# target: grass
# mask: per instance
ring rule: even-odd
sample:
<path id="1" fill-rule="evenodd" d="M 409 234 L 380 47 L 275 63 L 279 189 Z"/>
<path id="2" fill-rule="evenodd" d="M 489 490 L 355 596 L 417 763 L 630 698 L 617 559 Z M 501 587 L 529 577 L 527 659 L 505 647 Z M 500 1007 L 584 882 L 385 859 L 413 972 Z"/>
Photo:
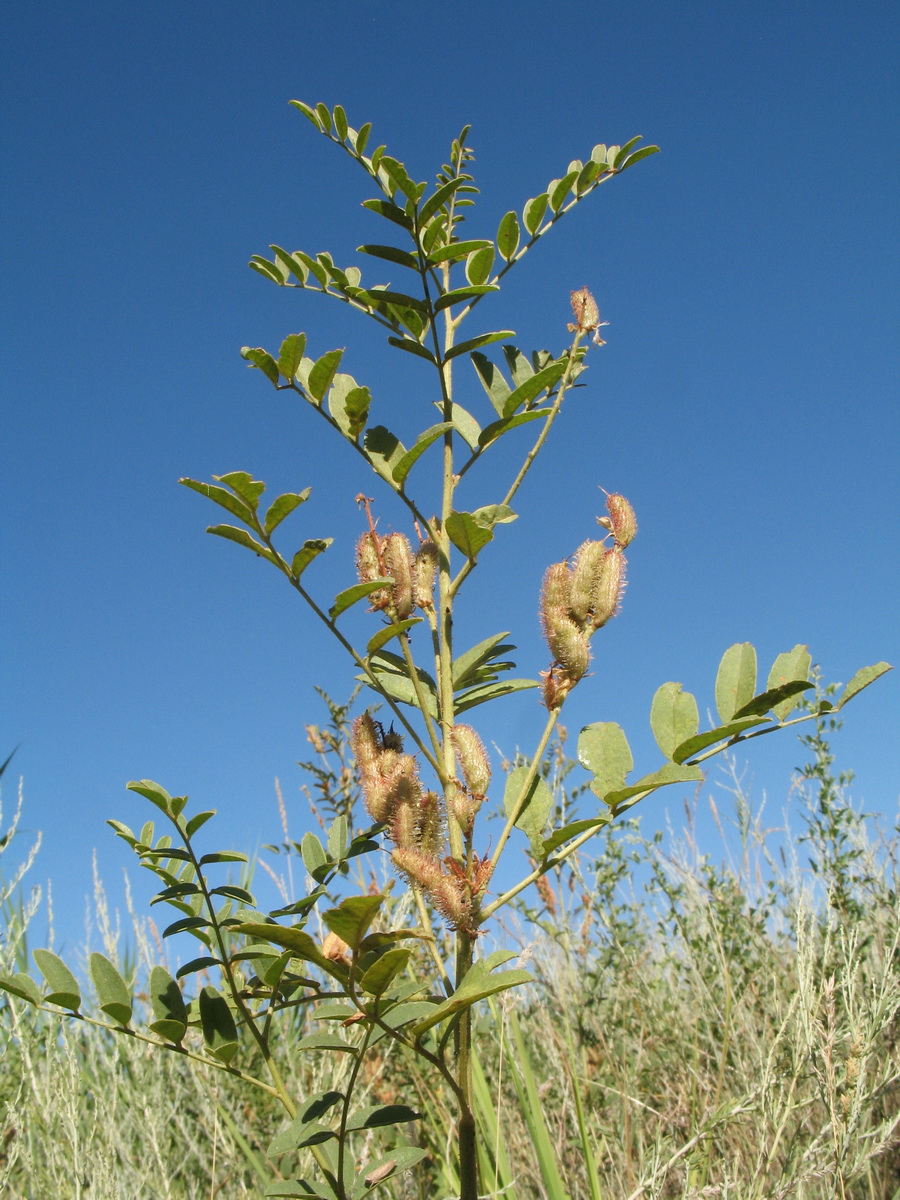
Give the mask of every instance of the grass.
<path id="1" fill-rule="evenodd" d="M 795 780 L 791 797 L 795 841 L 766 832 L 733 769 L 727 815 L 709 800 L 723 837 L 714 855 L 699 845 L 692 805 L 680 832 L 647 840 L 634 820 L 609 833 L 593 852 L 547 880 L 506 929 L 538 980 L 530 989 L 505 994 L 480 1012 L 475 1080 L 484 1193 L 513 1200 L 827 1200 L 900 1200 L 900 925 L 897 890 L 898 826 L 884 834 L 846 798 L 847 776 L 832 776 L 826 730 L 820 729 L 805 778 Z M 249 1095 L 238 1081 L 76 1021 L 61 1022 L 8 997 L 0 1003 L 0 1194 L 12 1200 L 158 1200 L 258 1197 L 279 1175 L 264 1149 L 285 1120 L 265 1096 Z M 377 1052 L 368 1063 L 367 1086 L 374 1101 L 407 1100 L 425 1114 L 417 1129 L 406 1131 L 431 1151 L 420 1170 L 383 1185 L 378 1194 L 401 1200 L 442 1200 L 456 1187 L 445 1151 L 454 1134 L 447 1095 L 412 1062 Z M 127 954 L 122 954 L 99 881 L 94 906 L 101 948 L 139 980 L 160 957 L 151 926 L 132 914 Z M 308 1093 L 336 1084 L 343 1065 L 293 1049 L 305 1028 L 300 1016 L 278 1041 L 284 1071 Z M 20 872 L 1 894 L 7 919 L 0 970 L 19 970 L 36 898 L 24 899 Z M 561 805 L 571 808 L 579 797 L 566 791 L 567 763 L 561 748 L 550 773 Z"/>

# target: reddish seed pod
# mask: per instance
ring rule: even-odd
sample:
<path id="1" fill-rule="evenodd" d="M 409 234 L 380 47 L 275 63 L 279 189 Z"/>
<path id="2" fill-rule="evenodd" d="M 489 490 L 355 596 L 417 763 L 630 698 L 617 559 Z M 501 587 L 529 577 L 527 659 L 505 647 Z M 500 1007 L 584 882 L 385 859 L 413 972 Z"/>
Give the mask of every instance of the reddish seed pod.
<path id="1" fill-rule="evenodd" d="M 620 494 L 612 494 L 607 496 L 607 509 L 610 515 L 609 525 L 616 543 L 621 549 L 627 547 L 634 538 L 638 529 L 634 511 L 629 501 Z"/>
<path id="2" fill-rule="evenodd" d="M 599 629 L 618 613 L 625 584 L 625 572 L 626 560 L 620 549 L 616 546 L 606 551 L 601 559 L 596 584 L 592 623 L 594 630 Z"/>
<path id="3" fill-rule="evenodd" d="M 408 540 L 403 534 L 393 533 L 384 539 L 382 550 L 385 572 L 394 579 L 391 596 L 393 612 L 397 620 L 404 620 L 411 614 L 414 604 L 415 580 L 415 569 L 411 548 Z"/>
<path id="4" fill-rule="evenodd" d="M 358 578 L 361 583 L 369 583 L 385 575 L 381 558 L 381 540 L 378 535 L 370 531 L 366 531 L 360 537 L 357 544 L 356 559 Z M 371 610 L 382 610 L 391 603 L 391 592 L 386 588 L 378 588 L 368 596 Z"/>
<path id="5" fill-rule="evenodd" d="M 434 542 L 429 540 L 421 545 L 415 555 L 415 605 L 421 609 L 426 610 L 433 609 L 434 605 L 433 595 L 439 562 L 438 550 Z"/>
<path id="6" fill-rule="evenodd" d="M 483 744 L 475 729 L 466 724 L 457 724 L 452 731 L 451 736 L 456 757 L 462 776 L 469 791 L 475 797 L 483 798 L 488 790 L 491 777 L 491 767 Z"/>
<path id="7" fill-rule="evenodd" d="M 576 553 L 572 575 L 570 614 L 583 630 L 591 627 L 591 621 L 600 562 L 606 549 L 603 543 L 598 541 L 585 541 Z"/>

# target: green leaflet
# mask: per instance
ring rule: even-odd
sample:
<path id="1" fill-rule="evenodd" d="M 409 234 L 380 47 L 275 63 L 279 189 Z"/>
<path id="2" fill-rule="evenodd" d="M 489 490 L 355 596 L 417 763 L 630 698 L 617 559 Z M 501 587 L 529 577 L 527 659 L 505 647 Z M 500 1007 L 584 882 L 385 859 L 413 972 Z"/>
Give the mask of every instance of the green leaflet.
<path id="1" fill-rule="evenodd" d="M 595 776 L 590 789 L 601 798 L 605 797 L 608 793 L 624 787 L 625 779 L 634 766 L 633 757 L 624 732 L 618 724 L 611 722 L 598 722 L 582 728 L 578 741 L 578 760 Z"/>
<path id="2" fill-rule="evenodd" d="M 96 990 L 101 1010 L 120 1025 L 128 1026 L 132 1015 L 132 999 L 131 992 L 115 966 L 108 958 L 95 951 L 90 957 L 90 971 Z"/>
<path id="3" fill-rule="evenodd" d="M 52 952 L 45 949 L 34 949 L 33 959 L 43 975 L 50 990 L 44 998 L 49 1002 L 76 1013 L 81 1005 L 81 994 L 75 977 L 62 960 Z"/>
<path id="4" fill-rule="evenodd" d="M 650 718 L 652 731 L 659 747 L 666 758 L 672 759 L 677 747 L 695 735 L 699 728 L 699 714 L 696 700 L 691 693 L 682 691 L 682 684 L 669 682 L 660 686 L 653 698 Z"/>
<path id="5" fill-rule="evenodd" d="M 719 666 L 715 686 L 715 695 L 718 714 L 723 723 L 729 722 L 741 708 L 752 700 L 756 688 L 757 665 L 756 651 L 750 643 L 734 644 L 725 652 Z"/>
<path id="6" fill-rule="evenodd" d="M 542 857 L 542 844 L 541 835 L 547 823 L 554 804 L 553 795 L 545 780 L 536 773 L 530 784 L 524 805 L 520 808 L 514 824 L 528 836 L 534 856 L 538 858 Z M 521 766 L 513 769 L 507 777 L 503 802 L 507 817 L 511 816 L 514 809 L 520 802 L 526 780 L 530 772 L 527 767 Z"/>
<path id="7" fill-rule="evenodd" d="M 512 952 L 499 950 L 492 953 L 485 959 L 475 962 L 466 975 L 462 983 L 449 998 L 434 1008 L 428 1016 L 413 1026 L 412 1033 L 417 1038 L 429 1029 L 492 994 L 530 981 L 534 978 L 528 971 L 521 969 L 510 969 L 493 976 L 494 969 L 515 956 Z"/>

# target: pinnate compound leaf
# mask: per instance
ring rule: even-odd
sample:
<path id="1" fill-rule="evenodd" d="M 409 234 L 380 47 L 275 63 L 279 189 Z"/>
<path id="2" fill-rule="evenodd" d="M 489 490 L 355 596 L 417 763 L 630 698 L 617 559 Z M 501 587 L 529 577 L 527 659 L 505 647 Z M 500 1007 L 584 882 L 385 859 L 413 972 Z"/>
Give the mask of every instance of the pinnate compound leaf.
<path id="1" fill-rule="evenodd" d="M 280 565 L 278 558 L 274 552 L 260 543 L 250 534 L 248 530 L 228 525 L 215 525 L 207 528 L 206 532 L 234 542 L 251 550 L 260 557 L 264 558 L 276 565 Z"/>
<path id="2" fill-rule="evenodd" d="M 151 969 L 149 981 L 149 992 L 153 1019 L 149 1026 L 152 1031 L 175 1044 L 180 1044 L 187 1029 L 188 1021 L 188 1012 L 180 989 L 177 983 L 164 967 L 157 965 Z"/>
<path id="3" fill-rule="evenodd" d="M 448 999 L 436 1006 L 428 1016 L 413 1026 L 412 1033 L 417 1039 L 425 1032 L 442 1021 L 459 1013 L 488 996 L 515 986 L 532 981 L 531 973 L 523 969 L 514 969 L 492 974 L 496 967 L 517 956 L 512 952 L 500 950 L 474 963 L 467 973 L 461 984 Z"/>
<path id="4" fill-rule="evenodd" d="M 147 779 L 139 781 L 130 781 L 125 788 L 135 792 L 151 802 L 165 814 L 170 815 L 172 811 L 172 798 L 168 792 L 153 781 Z"/>
<path id="5" fill-rule="evenodd" d="M 132 1016 L 132 998 L 130 990 L 114 964 L 107 957 L 95 951 L 90 957 L 90 973 L 96 989 L 101 1010 L 122 1026 L 128 1026 Z"/>
<path id="6" fill-rule="evenodd" d="M 451 180 L 441 186 L 424 202 L 419 211 L 419 227 L 423 228 L 435 213 L 450 200 L 457 190 L 468 182 L 465 178 L 459 177 Z"/>
<path id="7" fill-rule="evenodd" d="M 749 643 L 738 643 L 731 646 L 724 654 L 718 669 L 715 687 L 715 696 L 718 715 L 723 723 L 730 722 L 738 711 L 753 699 L 756 687 L 757 669 L 757 660 L 755 648 Z"/>
<path id="8" fill-rule="evenodd" d="M 877 664 L 860 669 L 853 676 L 835 705 L 835 711 L 840 709 L 871 683 L 893 668 L 889 663 L 882 661 Z"/>
<path id="9" fill-rule="evenodd" d="M 328 910 L 324 913 L 322 919 L 327 928 L 345 941 L 355 952 L 368 931 L 384 902 L 386 896 L 379 894 L 372 896 L 356 896 L 347 898 L 336 908 Z"/>
<path id="10" fill-rule="evenodd" d="M 502 258 L 508 263 L 514 258 L 519 245 L 520 233 L 518 218 L 515 211 L 510 211 L 501 219 L 496 239 L 496 246 Z"/>
<path id="11" fill-rule="evenodd" d="M 624 787 L 626 777 L 633 768 L 633 757 L 625 733 L 618 724 L 611 722 L 599 722 L 586 726 L 581 730 L 578 741 L 578 760 L 594 777 L 590 789 L 602 799 L 609 793 Z"/>
<path id="12" fill-rule="evenodd" d="M 393 472 L 407 452 L 402 442 L 384 426 L 378 425 L 367 429 L 364 440 L 364 448 L 375 471 L 393 485 Z"/>
<path id="13" fill-rule="evenodd" d="M 302 493 L 286 493 L 276 498 L 266 512 L 264 523 L 264 529 L 267 536 L 271 535 L 280 523 L 298 507 L 308 499 L 311 492 L 311 488 L 306 488 Z"/>
<path id="14" fill-rule="evenodd" d="M 653 698 L 650 717 L 651 727 L 660 750 L 670 760 L 679 746 L 697 733 L 699 728 L 699 713 L 695 697 L 690 692 L 684 692 L 680 683 L 669 682 L 660 686 Z"/>
<path id="15" fill-rule="evenodd" d="M 332 543 L 332 539 L 309 539 L 305 541 L 302 548 L 294 555 L 291 565 L 291 573 L 294 579 L 298 580 L 313 559 L 326 550 Z"/>
<path id="16" fill-rule="evenodd" d="M 237 1028 L 230 1008 L 224 996 L 213 985 L 206 985 L 201 989 L 198 999 L 201 1029 L 205 1043 L 210 1053 L 219 1061 L 225 1064 L 230 1063 L 239 1049 Z"/>
<path id="17" fill-rule="evenodd" d="M 270 281 L 275 283 L 280 286 L 284 286 L 285 282 L 285 278 L 278 266 L 274 263 L 261 256 L 252 255 L 248 263 L 249 267 Z"/>
<path id="18" fill-rule="evenodd" d="M 454 427 L 452 422 L 442 422 L 427 429 L 419 435 L 412 447 L 401 456 L 392 469 L 392 479 L 402 487 L 406 480 L 412 467 L 425 451 L 446 432 Z"/>
<path id="19" fill-rule="evenodd" d="M 661 787 L 677 783 L 701 783 L 704 777 L 700 768 L 694 765 L 690 766 L 669 762 L 657 771 L 643 777 L 627 787 L 609 792 L 602 796 L 603 800 L 614 812 L 618 813 L 630 807 L 647 794 Z"/>
<path id="20" fill-rule="evenodd" d="M 811 657 L 807 645 L 797 644 L 792 650 L 778 655 L 769 673 L 766 689 L 767 693 L 789 682 L 796 681 L 807 682 L 811 665 Z M 773 705 L 772 710 L 779 721 L 784 721 L 797 706 L 800 696 L 793 696 Z"/>
<path id="21" fill-rule="evenodd" d="M 43 999 L 70 1011 L 77 1012 L 81 1003 L 81 994 L 75 977 L 63 961 L 54 953 L 45 949 L 34 949 L 33 957 L 50 990 Z"/>
<path id="22" fill-rule="evenodd" d="M 40 989 L 32 978 L 23 972 L 17 972 L 11 976 L 0 974 L 0 990 L 4 991 L 37 1007 L 41 1005 L 43 997 Z"/>
<path id="23" fill-rule="evenodd" d="M 727 741 L 740 735 L 749 728 L 767 723 L 767 718 L 749 716 L 732 721 L 689 739 L 677 747 L 672 757 L 675 763 L 683 763 L 690 758 L 716 743 Z"/>
<path id="24" fill-rule="evenodd" d="M 444 358 L 449 360 L 477 349 L 485 345 L 516 336 L 513 330 L 503 330 L 480 335 L 458 344 L 448 351 Z"/>
<path id="25" fill-rule="evenodd" d="M 813 687 L 813 683 L 800 681 L 790 681 L 775 688 L 769 689 L 752 699 L 734 714 L 734 719 L 765 714 L 775 709 L 776 705 L 781 705 L 797 698 L 802 692 Z"/>
<path id="26" fill-rule="evenodd" d="M 514 823 L 515 827 L 523 831 L 529 839 L 532 850 L 536 857 L 540 857 L 542 850 L 541 834 L 545 828 L 554 804 L 553 795 L 546 781 L 536 773 L 530 784 L 524 806 L 520 808 Z M 503 802 L 507 817 L 511 816 L 515 808 L 520 802 L 529 771 L 527 767 L 521 766 L 513 769 L 507 777 Z"/>
<path id="27" fill-rule="evenodd" d="M 329 611 L 330 618 L 334 620 L 353 605 L 373 592 L 391 585 L 394 580 L 390 577 L 382 577 L 378 579 L 354 585 L 344 590 L 337 595 L 334 602 Z"/>

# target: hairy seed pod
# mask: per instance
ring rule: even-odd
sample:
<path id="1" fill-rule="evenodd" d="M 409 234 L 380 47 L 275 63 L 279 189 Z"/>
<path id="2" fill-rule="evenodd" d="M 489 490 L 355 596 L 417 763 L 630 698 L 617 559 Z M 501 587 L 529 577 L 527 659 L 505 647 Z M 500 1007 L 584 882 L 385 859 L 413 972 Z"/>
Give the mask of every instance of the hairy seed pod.
<path id="1" fill-rule="evenodd" d="M 355 720 L 352 728 L 351 739 L 351 747 L 364 781 L 366 777 L 379 775 L 380 743 L 373 718 L 366 712 Z"/>
<path id="2" fill-rule="evenodd" d="M 599 541 L 585 541 L 577 551 L 575 557 L 570 590 L 570 615 L 582 629 L 590 628 L 600 562 L 607 548 Z"/>
<path id="3" fill-rule="evenodd" d="M 442 915 L 451 929 L 455 931 L 461 930 L 471 934 L 475 933 L 473 914 L 474 905 L 464 882 L 451 875 L 443 875 L 435 886 L 428 891 L 428 895 L 437 911 Z"/>
<path id="4" fill-rule="evenodd" d="M 381 553 L 382 540 L 374 532 L 366 531 L 358 539 L 356 553 L 356 563 L 359 582 L 365 584 L 382 577 L 385 573 L 382 566 Z M 382 610 L 390 604 L 391 594 L 387 588 L 379 588 L 368 595 L 371 610 Z"/>
<path id="5" fill-rule="evenodd" d="M 431 610 L 434 606 L 433 594 L 439 563 L 439 557 L 437 547 L 433 541 L 428 540 L 419 547 L 415 555 L 415 577 L 416 581 L 415 598 L 416 606 L 424 610 Z"/>
<path id="6" fill-rule="evenodd" d="M 467 724 L 458 724 L 452 729 L 451 737 L 458 764 L 467 788 L 474 797 L 483 798 L 488 790 L 491 777 L 491 767 L 483 743 L 475 730 Z"/>
<path id="7" fill-rule="evenodd" d="M 625 573 L 626 559 L 617 546 L 605 551 L 601 560 L 597 577 L 593 612 L 592 625 L 594 630 L 601 628 L 608 620 L 617 615 L 625 585 Z"/>
<path id="8" fill-rule="evenodd" d="M 546 631 L 549 622 L 558 617 L 568 616 L 571 604 L 571 587 L 572 575 L 567 561 L 551 565 L 547 570 L 544 577 L 541 596 L 541 616 Z"/>
<path id="9" fill-rule="evenodd" d="M 549 649 L 555 660 L 564 670 L 573 685 L 587 673 L 590 660 L 590 652 L 587 637 L 580 627 L 569 617 L 557 618 L 546 630 Z"/>
<path id="10" fill-rule="evenodd" d="M 599 324 L 599 312 L 597 303 L 586 286 L 580 290 L 571 292 L 571 302 L 577 330 L 584 332 L 589 332 L 595 330 Z"/>
<path id="11" fill-rule="evenodd" d="M 442 873 L 441 865 L 437 858 L 429 856 L 414 848 L 398 847 L 391 851 L 391 858 L 397 868 L 409 883 L 413 884 L 428 892 L 441 881 Z"/>
<path id="12" fill-rule="evenodd" d="M 392 593 L 392 607 L 396 619 L 404 620 L 411 614 L 414 604 L 415 582 L 415 566 L 409 541 L 403 534 L 393 533 L 384 539 L 382 549 L 385 572 L 394 578 Z"/>
<path id="13" fill-rule="evenodd" d="M 475 817 L 483 802 L 484 796 L 477 797 L 460 788 L 454 788 L 450 794 L 448 802 L 451 814 L 464 834 L 468 836 L 473 830 Z"/>
<path id="14" fill-rule="evenodd" d="M 627 547 L 634 538 L 637 532 L 637 523 L 633 508 L 627 499 L 619 494 L 612 494 L 607 496 L 606 506 L 610 516 L 610 527 L 616 544 L 621 548 Z"/>
<path id="15" fill-rule="evenodd" d="M 429 790 L 424 793 L 420 803 L 417 824 L 418 845 L 424 854 L 438 856 L 444 848 L 444 831 L 442 815 L 439 797 L 435 792 Z"/>

